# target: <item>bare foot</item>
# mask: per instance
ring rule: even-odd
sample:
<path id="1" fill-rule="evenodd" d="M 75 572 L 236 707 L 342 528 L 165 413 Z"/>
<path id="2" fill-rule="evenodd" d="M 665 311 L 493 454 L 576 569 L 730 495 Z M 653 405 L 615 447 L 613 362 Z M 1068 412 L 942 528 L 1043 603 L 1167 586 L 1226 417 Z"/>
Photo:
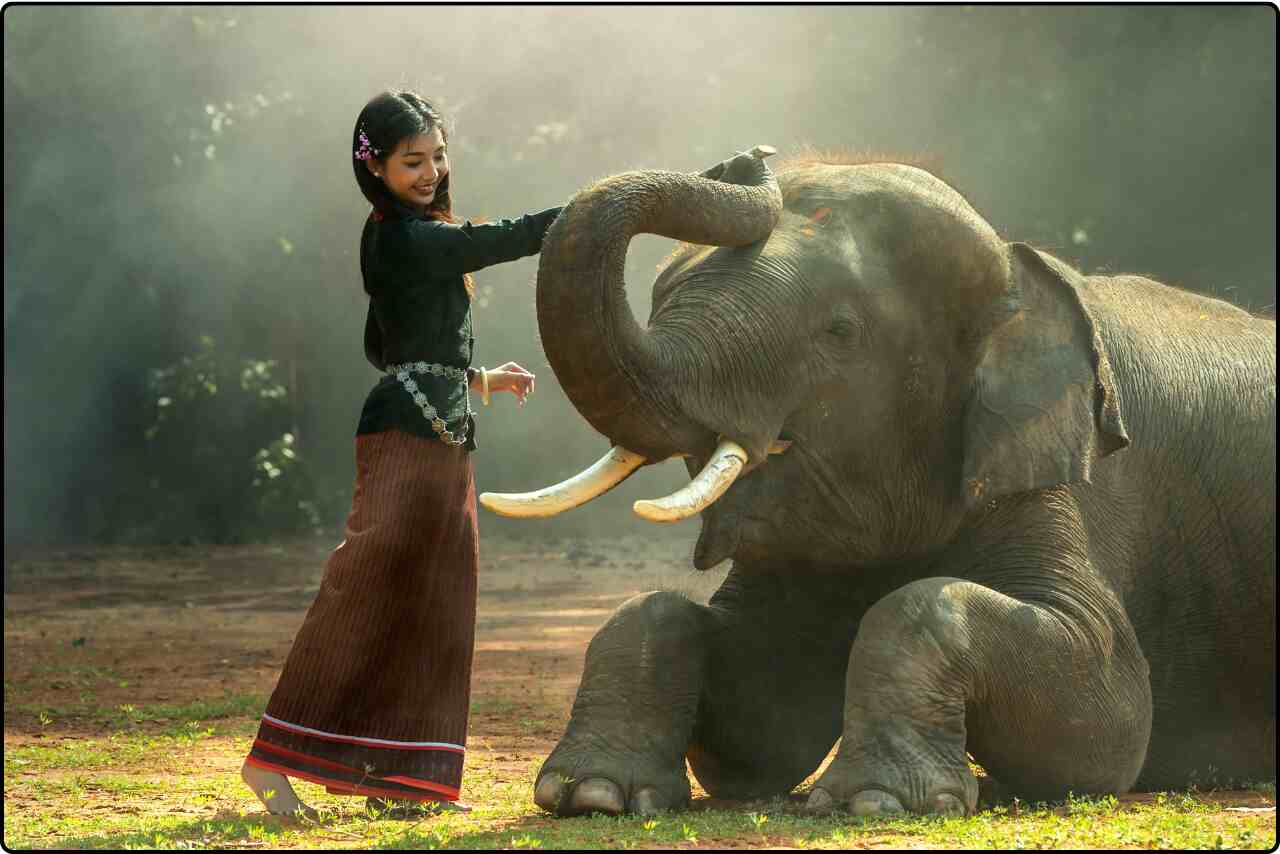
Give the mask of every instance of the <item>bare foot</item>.
<path id="1" fill-rule="evenodd" d="M 394 799 L 386 799 L 378 797 L 367 797 L 366 802 L 366 809 L 373 817 L 402 820 L 446 813 L 468 813 L 472 811 L 472 807 L 456 801 L 418 801 Z"/>
<path id="2" fill-rule="evenodd" d="M 318 813 L 312 808 L 302 803 L 297 797 L 286 776 L 251 765 L 246 761 L 241 768 L 241 777 L 259 799 L 270 814 L 296 817 L 300 815 L 312 820 L 318 820 Z"/>

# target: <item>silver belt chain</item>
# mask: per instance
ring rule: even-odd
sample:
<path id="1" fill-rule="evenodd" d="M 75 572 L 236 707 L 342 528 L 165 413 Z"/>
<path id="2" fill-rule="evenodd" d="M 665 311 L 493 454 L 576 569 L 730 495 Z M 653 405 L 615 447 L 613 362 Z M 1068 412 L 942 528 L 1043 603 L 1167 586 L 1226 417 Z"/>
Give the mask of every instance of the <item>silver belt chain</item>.
<path id="1" fill-rule="evenodd" d="M 386 365 L 387 373 L 395 376 L 420 408 L 434 430 L 446 444 L 461 445 L 467 441 L 465 425 L 456 438 L 453 432 L 447 429 L 447 423 L 433 406 L 412 377 L 413 373 L 441 376 L 466 383 L 468 379 L 466 370 L 423 361 Z M 473 414 L 470 405 L 470 398 L 468 393 L 466 412 L 468 416 Z"/>

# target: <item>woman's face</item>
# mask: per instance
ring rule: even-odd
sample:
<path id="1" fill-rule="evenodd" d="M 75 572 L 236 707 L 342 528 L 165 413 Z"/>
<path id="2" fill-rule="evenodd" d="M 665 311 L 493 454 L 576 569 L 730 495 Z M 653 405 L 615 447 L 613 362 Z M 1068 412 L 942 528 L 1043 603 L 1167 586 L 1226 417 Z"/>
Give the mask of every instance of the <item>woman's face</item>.
<path id="1" fill-rule="evenodd" d="M 405 139 L 388 155 L 381 161 L 371 159 L 366 162 L 371 171 L 380 176 L 393 195 L 412 207 L 424 209 L 434 200 L 436 189 L 449 170 L 446 148 L 440 128 L 436 127 L 430 132 Z"/>

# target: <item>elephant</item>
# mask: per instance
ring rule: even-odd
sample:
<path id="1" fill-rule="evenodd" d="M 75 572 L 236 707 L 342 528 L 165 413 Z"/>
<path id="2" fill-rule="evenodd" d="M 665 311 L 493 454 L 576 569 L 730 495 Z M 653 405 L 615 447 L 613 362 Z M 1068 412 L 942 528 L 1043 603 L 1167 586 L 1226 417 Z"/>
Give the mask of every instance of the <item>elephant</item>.
<path id="1" fill-rule="evenodd" d="M 816 771 L 838 741 L 837 753 L 810 790 L 804 807 L 820 812 L 973 814 L 979 801 L 975 762 L 1002 792 L 1034 802 L 1081 794 L 1181 788 L 1193 783 L 1274 780 L 1276 749 L 1276 351 L 1275 320 L 1139 275 L 1086 275 L 1048 252 L 1002 238 L 954 187 L 914 164 L 809 151 L 769 170 L 762 145 L 699 175 L 645 169 L 608 177 L 577 193 L 546 234 L 537 273 L 537 318 L 546 357 L 569 400 L 612 449 L 578 478 L 530 494 L 484 494 L 481 504 L 505 515 L 536 517 L 562 512 L 608 490 L 640 467 L 682 457 L 692 480 L 671 497 L 635 503 L 635 512 L 658 523 L 701 516 L 694 568 L 733 563 L 706 606 L 672 591 L 647 592 L 624 602 L 591 639 L 568 725 L 534 783 L 533 801 L 555 815 L 645 813 L 686 807 L 692 794 L 685 765 L 713 798 L 783 797 Z M 627 306 L 623 273 L 629 240 L 642 232 L 682 241 L 654 280 L 650 319 L 643 328 Z"/>

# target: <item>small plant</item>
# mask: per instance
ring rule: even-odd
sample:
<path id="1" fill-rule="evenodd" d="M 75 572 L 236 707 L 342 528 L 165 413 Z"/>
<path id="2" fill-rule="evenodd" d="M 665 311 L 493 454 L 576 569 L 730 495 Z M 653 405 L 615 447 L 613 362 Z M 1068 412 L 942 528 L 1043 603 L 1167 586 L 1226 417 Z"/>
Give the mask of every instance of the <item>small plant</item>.
<path id="1" fill-rule="evenodd" d="M 750 812 L 747 817 L 757 831 L 760 831 L 769 820 L 768 815 L 761 813 Z"/>
<path id="2" fill-rule="evenodd" d="M 698 842 L 698 835 L 696 831 L 687 824 L 682 824 L 682 837 L 687 841 L 694 843 Z"/>
<path id="3" fill-rule="evenodd" d="M 38 717 L 41 727 L 44 728 L 53 723 L 53 719 L 47 712 L 42 710 L 39 713 Z"/>
<path id="4" fill-rule="evenodd" d="M 1110 794 L 1093 799 L 1086 796 L 1077 796 L 1069 791 L 1066 802 L 1068 813 L 1072 815 L 1101 815 L 1113 812 L 1118 808 L 1118 802 L 1114 795 Z"/>
<path id="5" fill-rule="evenodd" d="M 528 834 L 526 834 L 520 837 L 512 837 L 511 844 L 513 848 L 541 849 L 543 841 Z"/>

